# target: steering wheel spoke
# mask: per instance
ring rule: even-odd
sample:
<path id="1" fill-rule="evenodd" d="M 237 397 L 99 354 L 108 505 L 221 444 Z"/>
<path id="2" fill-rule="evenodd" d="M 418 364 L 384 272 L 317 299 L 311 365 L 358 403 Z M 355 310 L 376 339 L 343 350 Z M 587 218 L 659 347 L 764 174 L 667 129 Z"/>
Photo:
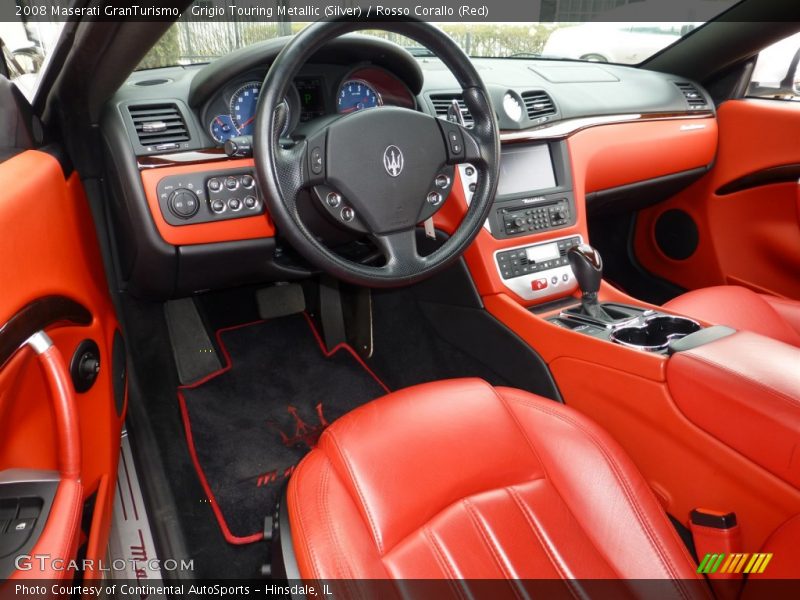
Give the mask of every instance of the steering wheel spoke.
<path id="1" fill-rule="evenodd" d="M 372 234 L 371 237 L 385 258 L 386 260 L 386 268 L 392 271 L 397 270 L 398 266 L 407 267 L 413 267 L 418 266 L 423 262 L 423 258 L 419 254 L 417 244 L 416 228 L 413 228 L 384 234 Z"/>

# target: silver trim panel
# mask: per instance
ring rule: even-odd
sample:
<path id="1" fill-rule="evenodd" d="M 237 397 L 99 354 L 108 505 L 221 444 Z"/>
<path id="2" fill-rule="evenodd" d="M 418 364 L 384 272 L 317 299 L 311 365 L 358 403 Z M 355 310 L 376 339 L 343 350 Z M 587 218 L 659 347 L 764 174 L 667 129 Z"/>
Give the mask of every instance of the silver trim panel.
<path id="1" fill-rule="evenodd" d="M 714 118 L 714 114 L 710 112 L 699 112 L 695 114 L 682 114 L 658 116 L 653 116 L 637 113 L 576 118 L 555 122 L 532 129 L 517 131 L 507 131 L 501 132 L 501 142 L 512 142 L 555 139 L 565 138 L 583 129 L 605 125 L 638 122 L 643 123 L 654 121 L 698 119 Z M 682 132 L 688 130 L 681 128 Z"/>
<path id="2" fill-rule="evenodd" d="M 43 354 L 53 346 L 53 343 L 50 337 L 43 331 L 39 331 L 31 336 L 26 342 L 27 345 L 31 346 L 34 351 L 39 355 Z"/>
<path id="3" fill-rule="evenodd" d="M 0 471 L 0 485 L 20 483 L 27 483 L 50 482 L 60 481 L 60 474 L 56 471 L 17 468 Z"/>
<path id="4" fill-rule="evenodd" d="M 500 248 L 493 253 L 492 258 L 497 274 L 504 286 L 525 300 L 539 300 L 556 296 L 563 296 L 573 293 L 578 287 L 573 271 L 569 265 L 556 267 L 504 280 L 497 261 L 497 255 L 505 252 L 554 243 L 575 238 L 579 238 L 579 243 L 583 243 L 583 238 L 579 233 L 537 242 L 524 244 L 516 246 Z M 546 288 L 539 290 L 532 289 L 532 283 L 536 280 L 546 278 L 548 283 Z M 555 276 L 556 282 L 551 282 Z"/>

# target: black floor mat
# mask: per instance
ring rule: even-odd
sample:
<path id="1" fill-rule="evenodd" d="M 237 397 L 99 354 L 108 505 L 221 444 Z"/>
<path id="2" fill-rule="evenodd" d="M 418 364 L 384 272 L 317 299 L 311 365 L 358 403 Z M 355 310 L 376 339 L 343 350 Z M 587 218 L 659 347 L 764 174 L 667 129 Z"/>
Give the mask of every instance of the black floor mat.
<path id="1" fill-rule="evenodd" d="M 305 314 L 218 331 L 218 342 L 226 356 L 226 368 L 198 383 L 180 388 L 178 393 L 190 451 L 199 475 L 226 539 L 235 545 L 260 540 L 264 517 L 269 514 L 286 479 L 294 467 L 313 445 L 324 427 L 340 416 L 388 391 L 348 346 L 338 346 L 330 351 L 326 350 Z"/>

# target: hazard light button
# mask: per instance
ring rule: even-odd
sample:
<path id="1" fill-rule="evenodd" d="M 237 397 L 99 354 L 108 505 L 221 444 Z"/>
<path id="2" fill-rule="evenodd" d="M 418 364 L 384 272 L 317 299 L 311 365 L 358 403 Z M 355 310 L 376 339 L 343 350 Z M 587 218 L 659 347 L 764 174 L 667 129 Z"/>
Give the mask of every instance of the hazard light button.
<path id="1" fill-rule="evenodd" d="M 537 291 L 542 290 L 548 287 L 548 280 L 545 278 L 539 278 L 541 279 L 536 279 L 531 282 L 531 286 L 532 290 Z"/>

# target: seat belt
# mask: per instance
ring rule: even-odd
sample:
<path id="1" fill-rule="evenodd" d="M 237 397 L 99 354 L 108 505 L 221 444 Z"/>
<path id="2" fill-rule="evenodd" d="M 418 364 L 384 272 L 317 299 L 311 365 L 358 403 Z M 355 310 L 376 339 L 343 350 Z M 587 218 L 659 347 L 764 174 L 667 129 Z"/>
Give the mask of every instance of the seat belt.
<path id="1" fill-rule="evenodd" d="M 750 555 L 741 553 L 741 533 L 735 512 L 723 512 L 702 508 L 690 511 L 690 528 L 699 560 L 698 573 L 704 574 L 708 579 L 716 597 L 722 600 L 732 600 L 738 597 L 743 579 L 742 571 Z"/>

